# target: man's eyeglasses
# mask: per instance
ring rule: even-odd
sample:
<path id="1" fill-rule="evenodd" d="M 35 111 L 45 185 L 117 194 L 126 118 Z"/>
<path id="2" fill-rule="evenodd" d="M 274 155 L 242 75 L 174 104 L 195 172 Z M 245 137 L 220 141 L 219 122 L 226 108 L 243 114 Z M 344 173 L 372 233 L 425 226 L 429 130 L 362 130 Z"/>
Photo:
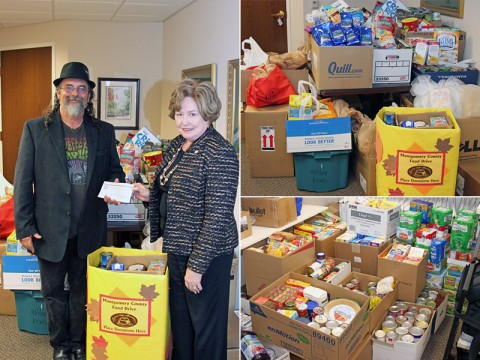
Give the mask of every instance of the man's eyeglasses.
<path id="1" fill-rule="evenodd" d="M 63 87 L 58 87 L 63 90 L 67 93 L 69 94 L 74 92 L 75 88 L 75 86 L 71 85 L 67 85 Z M 76 87 L 78 93 L 80 94 L 84 94 L 88 92 L 88 87 L 83 85 L 79 85 L 81 86 Z"/>

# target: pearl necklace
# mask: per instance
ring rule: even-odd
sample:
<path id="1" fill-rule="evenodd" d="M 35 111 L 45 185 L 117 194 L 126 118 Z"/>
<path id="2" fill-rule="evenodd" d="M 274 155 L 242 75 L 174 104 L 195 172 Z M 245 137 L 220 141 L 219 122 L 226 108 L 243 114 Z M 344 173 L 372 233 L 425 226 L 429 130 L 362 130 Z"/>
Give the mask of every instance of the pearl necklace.
<path id="1" fill-rule="evenodd" d="M 159 183 L 162 187 L 163 186 L 167 183 L 169 179 L 179 165 L 180 161 L 171 169 L 170 168 L 175 161 L 178 155 L 182 149 L 183 144 L 182 144 L 172 158 L 167 164 L 163 170 L 162 174 L 159 175 Z"/>

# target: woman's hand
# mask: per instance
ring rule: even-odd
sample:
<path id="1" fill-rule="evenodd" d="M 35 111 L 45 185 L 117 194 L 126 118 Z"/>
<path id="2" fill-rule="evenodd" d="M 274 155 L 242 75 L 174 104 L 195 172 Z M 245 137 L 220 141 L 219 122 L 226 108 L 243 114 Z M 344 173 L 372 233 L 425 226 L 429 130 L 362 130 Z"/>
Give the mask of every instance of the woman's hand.
<path id="1" fill-rule="evenodd" d="M 149 202 L 150 200 L 150 192 L 148 188 L 146 188 L 143 184 L 139 183 L 135 183 L 133 186 L 133 191 L 132 198 L 134 199 L 138 199 L 145 202 Z"/>
<path id="2" fill-rule="evenodd" d="M 200 293 L 202 289 L 201 283 L 202 275 L 203 274 L 197 273 L 187 268 L 184 280 L 185 280 L 185 285 L 187 289 L 196 294 Z"/>

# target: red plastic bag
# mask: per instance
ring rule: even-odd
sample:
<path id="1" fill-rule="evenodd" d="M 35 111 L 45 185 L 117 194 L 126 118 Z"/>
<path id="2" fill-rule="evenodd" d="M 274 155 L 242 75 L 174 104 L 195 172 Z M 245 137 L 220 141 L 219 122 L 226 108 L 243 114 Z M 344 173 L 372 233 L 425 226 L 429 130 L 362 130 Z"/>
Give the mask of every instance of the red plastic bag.
<path id="1" fill-rule="evenodd" d="M 275 105 L 288 104 L 290 95 L 297 94 L 295 89 L 286 76 L 278 66 L 271 64 L 259 66 L 253 69 L 249 85 L 247 89 L 246 100 L 247 105 L 258 108 L 270 105 Z"/>
<path id="2" fill-rule="evenodd" d="M 15 230 L 14 215 L 14 198 L 12 198 L 0 206 L 0 239 L 5 239 Z"/>

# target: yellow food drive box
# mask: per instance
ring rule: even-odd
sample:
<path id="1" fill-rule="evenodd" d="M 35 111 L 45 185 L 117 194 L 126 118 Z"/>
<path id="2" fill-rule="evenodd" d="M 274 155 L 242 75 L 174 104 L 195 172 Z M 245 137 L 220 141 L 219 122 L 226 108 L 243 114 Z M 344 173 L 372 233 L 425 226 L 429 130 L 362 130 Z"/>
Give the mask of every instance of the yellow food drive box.
<path id="1" fill-rule="evenodd" d="M 376 179 L 378 196 L 454 196 L 458 165 L 460 142 L 460 129 L 450 109 L 438 108 L 419 108 L 385 107 L 380 110 L 376 117 Z M 432 121 L 439 116 L 447 118 L 448 126 L 441 128 L 436 127 Z M 387 125 L 384 121 L 384 116 L 386 112 L 394 113 L 395 121 L 394 125 Z M 415 124 L 414 128 L 402 127 L 402 123 Z M 419 122 L 423 127 L 416 127 Z"/>
<path id="2" fill-rule="evenodd" d="M 142 264 L 147 267 L 151 260 L 164 261 L 165 267 L 167 263 L 167 255 L 159 251 L 107 247 L 103 247 L 87 256 L 87 359 L 93 360 L 120 359 L 167 359 L 171 348 L 170 333 L 170 321 L 168 303 L 168 270 L 162 271 L 118 271 L 106 270 L 99 267 L 102 252 L 112 252 L 112 261 L 124 263 L 125 269 L 134 264 Z"/>

